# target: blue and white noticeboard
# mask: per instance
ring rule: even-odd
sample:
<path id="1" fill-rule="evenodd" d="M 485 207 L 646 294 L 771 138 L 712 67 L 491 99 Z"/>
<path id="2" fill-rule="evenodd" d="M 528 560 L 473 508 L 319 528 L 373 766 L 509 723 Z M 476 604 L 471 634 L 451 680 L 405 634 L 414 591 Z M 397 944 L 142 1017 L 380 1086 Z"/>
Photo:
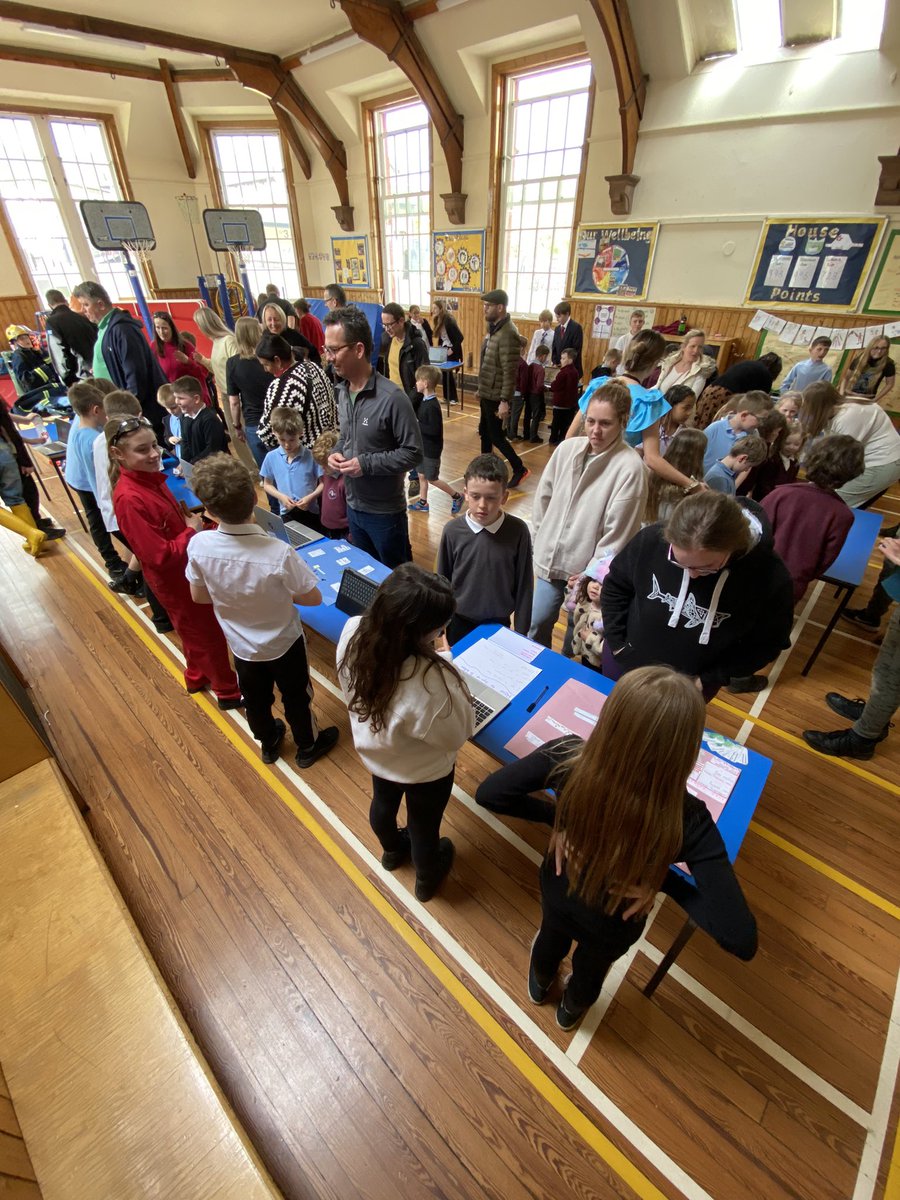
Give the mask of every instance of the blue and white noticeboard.
<path id="1" fill-rule="evenodd" d="M 646 297 L 658 228 L 658 223 L 642 224 L 622 223 L 616 225 L 598 226 L 580 225 L 577 230 L 574 249 L 571 294 L 576 297 L 595 300 L 607 297 L 619 300 L 639 301 Z"/>
<path id="2" fill-rule="evenodd" d="M 804 217 L 786 221 L 765 221 L 745 302 L 785 307 L 820 307 L 835 310 L 854 310 L 886 222 L 884 218 L 862 220 L 838 218 Z"/>

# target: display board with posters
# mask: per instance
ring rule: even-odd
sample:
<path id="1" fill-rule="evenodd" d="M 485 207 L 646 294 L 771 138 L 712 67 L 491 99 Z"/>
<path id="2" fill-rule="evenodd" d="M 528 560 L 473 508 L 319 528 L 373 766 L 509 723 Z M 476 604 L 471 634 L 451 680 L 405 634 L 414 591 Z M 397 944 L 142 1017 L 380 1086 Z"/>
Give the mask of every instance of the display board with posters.
<path id="1" fill-rule="evenodd" d="M 363 289 L 371 287 L 368 247 L 368 237 L 364 235 L 335 237 L 331 239 L 335 281 L 343 287 Z"/>
<path id="2" fill-rule="evenodd" d="M 577 230 L 574 247 L 570 292 L 574 297 L 592 299 L 608 297 L 618 300 L 638 301 L 646 297 L 659 224 L 621 223 L 601 226 L 580 225 Z"/>
<path id="3" fill-rule="evenodd" d="M 887 316 L 900 317 L 900 235 L 900 230 L 894 229 L 889 233 L 883 254 L 874 275 L 873 281 L 862 308 L 862 312 Z"/>
<path id="4" fill-rule="evenodd" d="M 867 273 L 885 225 L 885 218 L 853 219 L 818 217 L 799 217 L 791 220 L 768 221 L 764 223 L 745 301 L 785 307 L 820 307 L 839 311 L 855 309 Z"/>
<path id="5" fill-rule="evenodd" d="M 485 230 L 451 230 L 432 232 L 432 264 L 433 286 L 435 292 L 481 294 L 484 290 L 483 276 Z"/>

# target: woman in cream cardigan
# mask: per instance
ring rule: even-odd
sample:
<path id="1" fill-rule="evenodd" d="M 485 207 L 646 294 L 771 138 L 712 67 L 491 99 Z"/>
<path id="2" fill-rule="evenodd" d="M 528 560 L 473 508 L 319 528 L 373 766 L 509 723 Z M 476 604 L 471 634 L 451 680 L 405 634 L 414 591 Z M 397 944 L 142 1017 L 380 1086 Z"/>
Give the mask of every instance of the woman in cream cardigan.
<path id="1" fill-rule="evenodd" d="M 698 398 L 709 379 L 716 371 L 716 361 L 709 356 L 703 354 L 703 348 L 706 338 L 705 332 L 698 329 L 691 329 L 684 336 L 680 348 L 673 351 L 662 360 L 659 377 L 656 386 L 665 394 L 673 385 L 685 385 L 690 387 Z"/>
<path id="2" fill-rule="evenodd" d="M 625 442 L 623 434 L 629 419 L 631 397 L 628 387 L 614 380 L 595 391 L 585 414 L 585 436 L 570 437 L 558 446 L 544 470 L 535 497 L 532 518 L 536 581 L 529 637 L 547 647 L 551 646 L 552 631 L 568 586 L 578 580 L 592 559 L 606 552 L 619 550 L 639 530 L 647 491 L 646 470 L 640 455 Z M 571 654 L 572 626 L 570 617 L 562 653 Z"/>

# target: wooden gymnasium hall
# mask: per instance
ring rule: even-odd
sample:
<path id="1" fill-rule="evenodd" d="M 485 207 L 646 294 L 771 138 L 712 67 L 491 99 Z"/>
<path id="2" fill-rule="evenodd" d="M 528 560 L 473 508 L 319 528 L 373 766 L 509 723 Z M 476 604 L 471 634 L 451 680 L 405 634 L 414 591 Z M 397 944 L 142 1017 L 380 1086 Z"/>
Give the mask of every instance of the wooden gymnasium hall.
<path id="1" fill-rule="evenodd" d="M 412 867 L 386 873 L 369 822 L 370 778 L 354 749 L 330 640 L 306 624 L 317 713 L 341 733 L 335 750 L 302 772 L 290 753 L 265 766 L 242 713 L 185 690 L 179 637 L 156 632 L 145 601 L 115 593 L 56 462 L 31 443 L 43 510 L 68 530 L 33 560 L 0 529 L 0 767 L 0 1196 L 14 1200 L 248 1199 L 579 1200 L 900 1200 L 900 732 L 892 728 L 867 761 L 815 753 L 801 733 L 843 727 L 824 695 L 866 698 L 885 630 L 837 620 L 807 675 L 803 669 L 845 595 L 820 578 L 796 606 L 791 640 L 757 694 L 720 693 L 708 706 L 706 727 L 764 778 L 734 866 L 760 930 L 757 957 L 742 963 L 696 932 L 650 997 L 643 991 L 684 925 L 683 912 L 666 898 L 574 1033 L 557 1028 L 553 1007 L 529 1004 L 526 985 L 548 829 L 478 808 L 473 794 L 497 762 L 476 742 L 462 746 L 444 828 L 457 845 L 452 873 L 431 902 L 416 901 Z M 639 311 L 673 342 L 698 329 L 719 370 L 777 352 L 783 379 L 817 334 L 832 339 L 826 360 L 838 379 L 854 353 L 881 336 L 900 359 L 900 0 L 456 0 L 312 0 L 259 10 L 234 0 L 123 6 L 106 0 L 0 3 L 0 323 L 40 335 L 45 292 L 96 279 L 126 310 L 141 314 L 122 256 L 91 245 L 79 202 L 139 202 L 148 210 L 156 248 L 134 244 L 131 257 L 150 313 L 167 311 L 205 356 L 215 350 L 194 321 L 203 287 L 221 311 L 216 275 L 222 273 L 236 317 L 245 303 L 237 257 L 208 247 L 203 210 L 246 207 L 262 213 L 267 246 L 243 256 L 253 299 L 272 281 L 283 298 L 319 301 L 336 280 L 358 304 L 446 305 L 463 335 L 459 404 L 444 406 L 443 479 L 456 486 L 479 447 L 477 383 L 484 326 L 482 293 L 505 288 L 514 325 L 530 342 L 541 312 L 567 299 L 583 334 L 584 381 Z M 857 608 L 874 592 L 883 561 L 876 542 L 900 520 L 900 487 L 895 482 L 865 509 L 870 537 L 846 578 Z M 432 569 L 451 499 L 433 490 L 429 511 L 408 514 L 414 561 Z M 506 508 L 526 521 L 553 447 L 517 442 L 528 472 Z M 897 422 L 900 388 L 879 398 Z M 18 391 L 6 372 L 0 392 L 10 406 Z"/>

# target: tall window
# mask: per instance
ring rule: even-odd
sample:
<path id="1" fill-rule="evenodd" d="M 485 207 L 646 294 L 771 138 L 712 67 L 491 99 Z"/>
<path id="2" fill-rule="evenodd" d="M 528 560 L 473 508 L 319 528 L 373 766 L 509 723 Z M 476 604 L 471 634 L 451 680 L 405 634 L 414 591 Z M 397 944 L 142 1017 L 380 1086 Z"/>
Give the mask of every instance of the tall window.
<path id="1" fill-rule="evenodd" d="M 257 209 L 261 213 L 267 242 L 265 250 L 247 252 L 244 257 L 253 290 L 258 295 L 270 281 L 278 285 L 282 297 L 293 298 L 302 292 L 291 226 L 288 181 L 279 132 L 260 129 L 256 132 L 211 130 L 211 143 L 222 203 L 225 207 Z"/>
<path id="2" fill-rule="evenodd" d="M 506 77 L 504 148 L 501 182 L 500 276 L 513 312 L 530 314 L 551 306 L 565 294 L 577 195 L 584 147 L 592 76 L 589 60 Z"/>
<path id="3" fill-rule="evenodd" d="M 113 299 L 130 297 L 131 289 L 119 254 L 96 251 L 88 243 L 77 202 L 83 199 L 122 200 L 121 187 L 114 168 L 103 125 L 98 120 L 23 114 L 0 116 L 0 197 L 26 264 L 40 296 L 50 287 L 71 288 L 85 278 L 94 278 L 106 287 Z"/>
<path id="4" fill-rule="evenodd" d="M 425 105 L 418 101 L 373 111 L 377 193 L 381 234 L 385 299 L 407 306 L 412 303 L 427 306 L 431 287 L 430 258 L 430 235 L 431 151 L 430 120 Z"/>

